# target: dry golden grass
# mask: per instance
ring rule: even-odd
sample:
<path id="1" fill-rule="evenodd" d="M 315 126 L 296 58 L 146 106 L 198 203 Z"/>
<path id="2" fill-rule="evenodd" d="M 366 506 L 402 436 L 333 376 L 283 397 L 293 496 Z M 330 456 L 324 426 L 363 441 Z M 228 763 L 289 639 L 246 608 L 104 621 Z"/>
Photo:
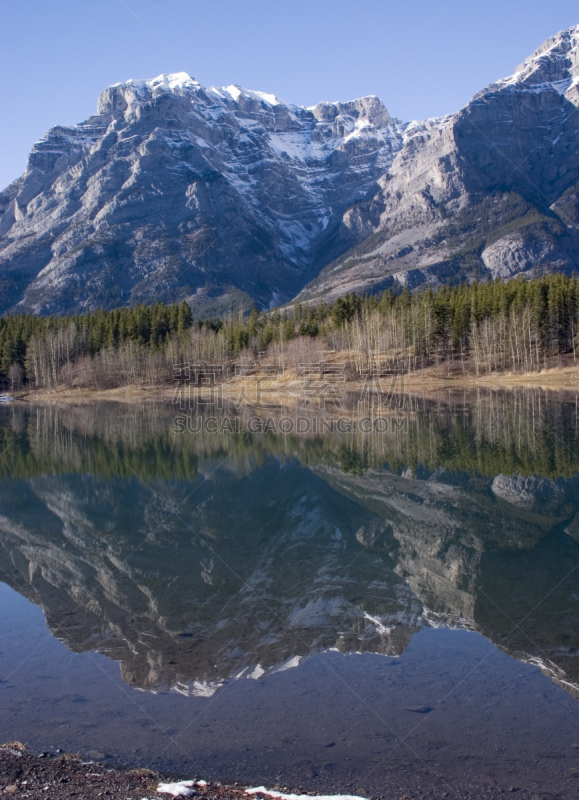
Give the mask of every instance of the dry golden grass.
<path id="1" fill-rule="evenodd" d="M 493 388 L 511 388 L 524 387 L 557 390 L 579 390 L 579 365 L 550 368 L 528 373 L 498 372 L 477 375 L 470 372 L 462 373 L 455 364 L 451 372 L 446 364 L 439 367 L 430 367 L 412 372 L 401 377 L 397 389 L 411 394 L 416 391 L 446 389 L 463 389 L 480 387 Z M 80 404 L 102 400 L 126 403 L 169 401 L 174 397 L 175 386 L 154 386 L 128 385 L 121 387 L 104 390 L 69 388 L 64 387 L 50 390 L 35 390 L 15 394 L 16 399 L 21 401 L 72 404 Z M 223 384 L 223 396 L 228 399 L 248 398 L 255 394 L 255 379 L 259 378 L 262 389 L 267 391 L 268 399 L 274 401 L 278 396 L 281 403 L 292 405 L 298 402 L 305 378 L 292 369 L 286 369 L 283 374 L 274 377 L 260 376 L 235 376 Z M 364 378 L 342 382 L 338 385 L 344 393 L 361 391 L 364 387 Z M 327 354 L 326 364 L 341 363 L 348 359 L 348 353 Z"/>
<path id="2" fill-rule="evenodd" d="M 18 741 L 11 741 L 0 745 L 0 748 L 10 749 L 12 750 L 16 750 L 20 752 L 25 752 L 27 748 L 24 744 Z"/>

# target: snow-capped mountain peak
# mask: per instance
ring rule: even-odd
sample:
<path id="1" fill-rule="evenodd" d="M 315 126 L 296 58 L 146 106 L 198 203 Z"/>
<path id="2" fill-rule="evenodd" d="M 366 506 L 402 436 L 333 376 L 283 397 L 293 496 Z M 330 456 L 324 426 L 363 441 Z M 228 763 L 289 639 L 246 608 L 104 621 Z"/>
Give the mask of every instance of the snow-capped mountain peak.
<path id="1" fill-rule="evenodd" d="M 579 82 L 579 26 L 575 26 L 557 34 L 549 39 L 518 67 L 512 75 L 498 81 L 479 94 L 489 91 L 506 89 L 508 90 L 537 92 L 548 91 L 557 91 L 559 95 L 564 95 L 575 104 L 579 106 L 579 93 L 577 89 Z"/>
<path id="2" fill-rule="evenodd" d="M 93 260 L 122 271 L 111 303 L 132 302 L 134 284 L 145 299 L 157 299 L 161 279 L 168 297 L 175 291 L 189 298 L 207 295 L 207 283 L 221 298 L 232 285 L 248 305 L 255 300 L 265 307 L 291 298 L 310 273 L 312 260 L 331 236 L 346 209 L 372 192 L 402 146 L 405 125 L 394 119 L 375 95 L 344 103 L 322 103 L 310 109 L 289 104 L 273 94 L 234 86 L 205 88 L 189 74 L 182 72 L 113 84 L 99 95 L 97 114 L 77 126 L 55 128 L 33 146 L 24 178 L 0 196 L 0 234 L 13 271 L 30 270 L 29 244 L 50 230 L 50 244 L 35 263 L 36 276 L 24 306 L 40 313 L 60 307 L 84 307 L 77 276 Z M 219 263 L 218 288 L 206 274 L 214 272 Z M 122 250 L 129 257 L 122 268 L 118 259 Z M 93 290 L 107 291 L 99 278 Z M 228 235 L 215 236 L 224 224 Z M 62 198 L 75 196 L 73 202 L 59 202 Z M 127 247 L 119 249 L 119 235 Z M 178 290 L 179 281 L 189 288 Z"/>

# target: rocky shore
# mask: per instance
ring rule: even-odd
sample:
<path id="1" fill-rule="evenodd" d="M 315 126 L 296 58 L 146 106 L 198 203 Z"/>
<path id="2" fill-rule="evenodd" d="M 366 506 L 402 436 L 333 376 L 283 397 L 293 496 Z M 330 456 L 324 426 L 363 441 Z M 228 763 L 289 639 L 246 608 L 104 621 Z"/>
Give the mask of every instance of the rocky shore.
<path id="1" fill-rule="evenodd" d="M 29 755 L 20 743 L 10 743 L 0 747 L 0 796 L 24 798 L 28 800 L 67 800 L 71 798 L 81 798 L 85 800 L 140 800 L 176 796 L 196 796 L 210 800 L 237 800 L 244 791 L 242 787 L 192 781 L 178 782 L 175 776 L 141 768 L 125 770 L 111 769 L 107 764 L 94 761 L 84 761 L 81 756 L 74 754 L 54 753 L 43 753 L 36 756 Z M 164 785 L 172 786 L 172 791 L 162 792 L 156 791 Z M 194 788 L 187 787 L 187 783 L 196 783 Z"/>
<path id="2" fill-rule="evenodd" d="M 95 761 L 84 761 L 80 755 L 60 752 L 30 755 L 24 746 L 17 742 L 0 745 L 0 798 L 20 798 L 28 800 L 67 800 L 72 797 L 87 800 L 150 800 L 182 796 L 197 797 L 201 800 L 306 800 L 310 797 L 320 800 L 364 800 L 371 796 L 362 788 L 357 795 L 342 794 L 316 795 L 280 786 L 268 790 L 264 787 L 250 788 L 241 783 L 225 784 L 197 779 L 182 780 L 177 776 L 144 768 L 126 769 L 113 769 L 106 763 Z M 542 791 L 535 791 L 515 786 L 505 788 L 469 783 L 451 784 L 441 779 L 434 785 L 429 782 L 414 788 L 410 794 L 401 786 L 391 786 L 378 795 L 373 796 L 374 800 L 441 800 L 448 798 L 475 800 L 489 800 L 511 796 L 524 800 L 566 800 L 577 795 L 578 789 L 572 779 L 565 791 L 558 791 L 555 787 Z"/>

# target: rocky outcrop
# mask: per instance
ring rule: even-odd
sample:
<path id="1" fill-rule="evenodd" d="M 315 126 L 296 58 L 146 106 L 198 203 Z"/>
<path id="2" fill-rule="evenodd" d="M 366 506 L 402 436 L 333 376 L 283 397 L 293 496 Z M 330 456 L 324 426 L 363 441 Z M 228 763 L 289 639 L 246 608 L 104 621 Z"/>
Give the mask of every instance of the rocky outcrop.
<path id="1" fill-rule="evenodd" d="M 564 270 L 569 264 L 569 254 L 565 252 L 555 240 L 538 236 L 536 231 L 528 231 L 525 236 L 519 232 L 507 235 L 486 247 L 481 254 L 482 261 L 493 279 L 499 278 L 505 280 L 523 273 L 537 275 L 546 270 Z"/>
<path id="2" fill-rule="evenodd" d="M 514 505 L 540 513 L 547 513 L 561 505 L 566 496 L 565 486 L 551 480 L 536 476 L 523 477 L 517 473 L 513 476 L 499 475 L 494 478 L 491 489 L 494 495 Z"/>

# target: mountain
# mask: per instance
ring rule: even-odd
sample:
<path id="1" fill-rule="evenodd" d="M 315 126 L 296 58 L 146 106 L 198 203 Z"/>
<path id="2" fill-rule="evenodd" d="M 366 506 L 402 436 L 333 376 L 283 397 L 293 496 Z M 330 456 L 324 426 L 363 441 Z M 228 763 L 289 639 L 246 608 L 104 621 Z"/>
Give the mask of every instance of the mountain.
<path id="1" fill-rule="evenodd" d="M 332 297 L 351 290 L 366 291 L 389 285 L 395 280 L 414 286 L 470 278 L 506 278 L 522 273 L 530 277 L 548 270 L 571 272 L 579 266 L 579 25 L 548 40 L 509 77 L 489 85 L 455 115 L 410 124 L 404 131 L 404 144 L 389 170 L 379 179 L 380 189 L 372 198 L 349 209 L 341 220 L 341 236 L 344 241 L 357 239 L 362 241 L 327 267 L 303 292 L 302 297 Z"/>
<path id="2" fill-rule="evenodd" d="M 397 281 L 411 286 L 486 277 L 538 274 L 547 270 L 572 271 L 579 266 L 579 29 L 578 25 L 548 40 L 510 76 L 486 87 L 455 115 L 407 124 L 392 118 L 378 97 L 302 108 L 288 104 L 273 95 L 234 87 L 206 89 L 185 73 L 117 84 L 100 94 L 97 114 L 78 126 L 54 128 L 32 148 L 25 174 L 0 194 L 0 311 L 71 312 L 93 307 L 187 298 L 196 313 L 212 313 L 234 307 L 269 307 L 293 299 L 331 298 L 348 291 L 376 291 Z"/>
<path id="3" fill-rule="evenodd" d="M 323 103 L 308 109 L 289 105 L 273 95 L 233 87 L 206 89 L 183 72 L 146 81 L 131 81 L 109 87 L 99 98 L 97 114 L 78 126 L 54 128 L 32 148 L 25 174 L 0 195 L 0 278 L 1 312 L 10 309 L 40 313 L 71 312 L 90 307 L 186 298 L 198 309 L 257 304 L 266 307 L 291 298 L 333 253 L 332 234 L 347 207 L 376 192 L 378 179 L 389 167 L 402 144 L 403 123 L 392 119 L 378 97 L 368 97 L 348 103 Z"/>

